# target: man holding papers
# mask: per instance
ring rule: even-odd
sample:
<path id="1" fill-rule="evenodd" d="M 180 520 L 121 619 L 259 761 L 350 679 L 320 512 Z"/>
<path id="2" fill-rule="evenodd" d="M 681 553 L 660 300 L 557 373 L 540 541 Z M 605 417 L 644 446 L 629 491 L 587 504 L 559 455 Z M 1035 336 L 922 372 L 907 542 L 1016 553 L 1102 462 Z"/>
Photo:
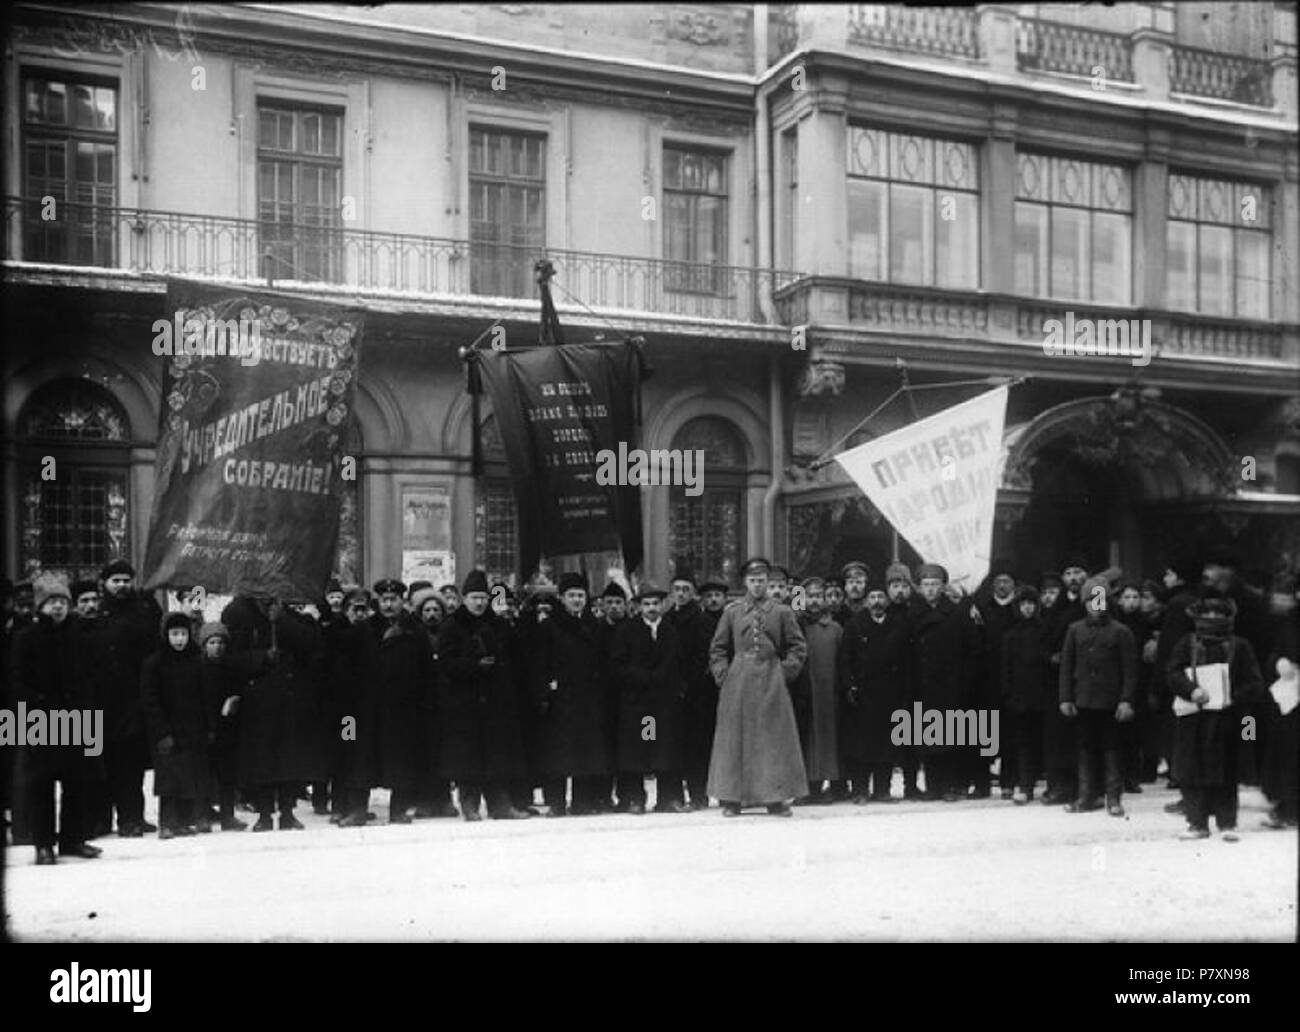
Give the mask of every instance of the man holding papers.
<path id="1" fill-rule="evenodd" d="M 1200 840 L 1209 836 L 1208 820 L 1212 813 L 1224 841 L 1237 842 L 1237 750 L 1241 733 L 1241 707 L 1255 700 L 1263 687 L 1261 672 L 1249 641 L 1232 633 L 1236 607 L 1232 599 L 1208 595 L 1187 609 L 1195 628 L 1174 644 L 1165 673 L 1174 698 L 1174 713 L 1178 726 L 1172 760 L 1173 775 L 1181 787 L 1188 827 L 1179 838 Z"/>

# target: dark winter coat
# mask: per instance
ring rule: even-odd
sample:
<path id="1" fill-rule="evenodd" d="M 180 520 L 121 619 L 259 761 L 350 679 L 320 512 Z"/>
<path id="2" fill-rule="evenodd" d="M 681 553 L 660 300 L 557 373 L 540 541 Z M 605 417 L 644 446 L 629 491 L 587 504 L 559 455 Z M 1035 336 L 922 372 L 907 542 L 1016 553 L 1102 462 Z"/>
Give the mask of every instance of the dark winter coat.
<path id="1" fill-rule="evenodd" d="M 322 646 L 318 625 L 308 616 L 285 609 L 276 628 L 277 659 L 271 656 L 272 623 L 250 598 L 240 596 L 226 606 L 220 619 L 231 631 L 229 662 L 249 682 L 241 701 L 240 783 L 250 788 L 286 782 L 314 782 L 325 777 L 325 765 L 320 733 L 322 700 L 319 676 L 319 656 Z"/>
<path id="2" fill-rule="evenodd" d="M 1114 711 L 1122 700 L 1134 705 L 1136 697 L 1138 666 L 1137 648 L 1132 633 L 1124 625 L 1108 617 L 1094 623 L 1085 618 L 1070 625 L 1062 648 L 1059 678 L 1059 702 L 1073 702 L 1080 709 Z"/>
<path id="3" fill-rule="evenodd" d="M 845 626 L 839 663 L 841 693 L 843 700 L 841 735 L 842 751 L 846 760 L 855 764 L 892 764 L 899 760 L 899 748 L 892 742 L 893 713 L 908 706 L 911 659 L 910 634 L 906 612 L 902 607 L 890 607 L 879 624 L 865 610 L 852 617 Z"/>
<path id="4" fill-rule="evenodd" d="M 227 655 L 218 660 L 203 658 L 201 674 L 205 703 L 216 731 L 216 737 L 210 749 L 215 775 L 223 786 L 238 785 L 238 752 L 241 721 L 239 709 L 245 684 L 239 673 L 230 663 Z M 231 713 L 223 717 L 222 710 L 227 700 L 233 697 L 238 698 Z"/>
<path id="5" fill-rule="evenodd" d="M 164 614 L 153 598 L 130 592 L 122 600 L 107 596 L 102 601 L 100 617 L 96 620 L 93 638 L 96 694 L 105 713 L 105 731 L 110 750 L 118 754 L 129 753 L 140 763 L 147 764 L 151 753 L 147 742 L 140 696 L 141 675 L 144 659 L 159 649 L 158 626 Z"/>
<path id="6" fill-rule="evenodd" d="M 1263 679 L 1253 649 L 1246 639 L 1236 635 L 1218 642 L 1204 642 L 1193 633 L 1184 636 L 1175 644 L 1166 667 L 1167 683 L 1172 694 L 1188 702 L 1197 684 L 1185 674 L 1187 669 L 1214 663 L 1227 662 L 1231 705 L 1221 710 L 1202 710 L 1198 713 L 1174 717 L 1176 724 L 1170 774 L 1184 788 L 1235 786 L 1237 752 L 1241 739 L 1243 709 L 1258 700 L 1263 687 Z"/>
<path id="7" fill-rule="evenodd" d="M 1001 705 L 1014 713 L 1042 712 L 1046 706 L 1056 711 L 1058 685 L 1052 674 L 1047 628 L 1038 615 L 1028 620 L 1021 619 L 1009 627 L 1003 635 L 1000 647 L 1000 685 Z"/>
<path id="8" fill-rule="evenodd" d="M 610 658 L 611 676 L 619 691 L 616 759 L 618 770 L 631 773 L 680 772 L 682 760 L 683 697 L 685 690 L 677 632 L 667 620 L 661 618 L 655 639 L 644 619 L 637 617 L 623 621 L 612 642 Z M 653 728 L 653 738 L 645 738 Z M 653 725 L 645 719 L 653 717 Z"/>
<path id="9" fill-rule="evenodd" d="M 322 627 L 323 663 L 321 718 L 322 747 L 327 771 L 343 788 L 366 791 L 376 783 L 373 742 L 375 737 L 375 686 L 366 669 L 365 660 L 368 642 L 372 636 L 367 619 L 353 625 L 346 619 L 334 619 Z"/>
<path id="10" fill-rule="evenodd" d="M 814 786 L 825 780 L 835 781 L 841 777 L 839 746 L 839 704 L 838 663 L 844 628 L 827 613 L 824 622 L 820 616 L 806 618 L 800 622 L 807 644 L 807 658 L 793 686 L 793 695 L 808 779 Z"/>
<path id="11" fill-rule="evenodd" d="M 442 753 L 441 760 L 443 777 L 479 786 L 486 782 L 503 782 L 527 776 L 520 726 L 514 631 L 489 608 L 482 616 L 475 617 L 462 604 L 439 626 L 438 653 L 446 675 L 441 683 Z M 491 667 L 480 666 L 479 659 L 493 656 L 497 662 Z"/>
<path id="12" fill-rule="evenodd" d="M 976 706 L 988 709 L 998 708 L 1001 699 L 1002 651 L 1005 633 L 1019 620 L 1018 607 L 1014 599 L 1001 605 L 991 595 L 976 604 L 980 615 L 982 632 L 980 636 L 981 650 L 980 669 L 976 691 Z"/>
<path id="13" fill-rule="evenodd" d="M 149 656 L 143 664 L 140 687 L 141 705 L 155 772 L 154 791 L 157 796 L 196 800 L 209 798 L 213 790 L 210 748 L 216 737 L 217 726 L 204 690 L 203 661 L 192 637 L 185 649 L 178 652 L 169 645 Z"/>
<path id="14" fill-rule="evenodd" d="M 768 598 L 757 602 L 749 597 L 726 607 L 719 621 L 710 648 L 711 671 L 721 690 L 707 789 L 709 795 L 722 801 L 748 805 L 777 803 L 808 794 L 806 771 L 788 687 L 798 676 L 807 655 L 807 643 L 791 609 Z"/>
<path id="15" fill-rule="evenodd" d="M 414 791 L 427 776 L 432 758 L 427 736 L 430 712 L 438 706 L 430 637 L 419 620 L 403 612 L 392 622 L 377 612 L 366 621 L 362 667 L 365 692 L 358 716 L 357 738 L 366 756 L 371 774 L 371 786 Z"/>
<path id="16" fill-rule="evenodd" d="M 1071 599 L 1063 592 L 1054 606 L 1043 609 L 1043 621 L 1048 642 L 1050 671 L 1049 682 L 1045 687 L 1043 710 L 1043 763 L 1046 770 L 1053 772 L 1074 771 L 1077 765 L 1075 721 L 1062 715 L 1059 709 L 1059 686 L 1060 654 L 1069 625 L 1085 616 L 1084 604 L 1078 599 Z"/>
<path id="17" fill-rule="evenodd" d="M 1285 802 L 1294 808 L 1300 789 L 1300 775 L 1297 771 L 1297 761 L 1300 754 L 1300 706 L 1284 716 L 1267 688 L 1277 677 L 1277 659 L 1286 658 L 1293 664 L 1300 664 L 1300 606 L 1289 613 L 1279 629 L 1276 638 L 1276 650 L 1263 674 L 1265 688 L 1261 695 L 1267 727 L 1264 738 L 1265 752 L 1262 787 L 1267 797 L 1275 802 Z"/>
<path id="18" fill-rule="evenodd" d="M 922 702 L 923 709 L 960 710 L 973 706 L 976 681 L 980 674 L 978 663 L 981 655 L 981 631 L 969 616 L 970 602 L 955 603 L 941 596 L 933 607 L 919 597 L 913 608 L 910 621 L 911 636 L 912 700 Z M 921 750 L 937 753 L 949 751 L 953 745 L 920 745 Z"/>
<path id="19" fill-rule="evenodd" d="M 607 695 L 608 674 L 601 648 L 601 630 L 596 620 L 588 614 L 576 618 L 564 611 L 554 614 L 539 627 L 537 656 L 533 657 L 532 702 L 537 714 L 537 739 L 535 776 L 542 780 L 607 775 L 614 770 L 608 734 Z"/>
<path id="20" fill-rule="evenodd" d="M 56 625 L 46 616 L 41 616 L 15 633 L 10 664 L 14 702 L 24 702 L 29 710 L 38 708 L 47 712 L 46 744 L 25 746 L 21 760 L 25 776 L 29 781 L 48 778 L 102 780 L 104 772 L 102 756 L 85 756 L 88 730 L 84 725 L 85 712 L 96 706 L 91 677 L 93 658 L 85 644 L 83 630 L 70 614 L 61 624 Z M 48 744 L 52 731 L 48 719 L 51 710 L 82 710 L 83 745 L 69 744 L 57 746 Z M 107 720 L 100 727 L 99 749 L 106 749 Z"/>

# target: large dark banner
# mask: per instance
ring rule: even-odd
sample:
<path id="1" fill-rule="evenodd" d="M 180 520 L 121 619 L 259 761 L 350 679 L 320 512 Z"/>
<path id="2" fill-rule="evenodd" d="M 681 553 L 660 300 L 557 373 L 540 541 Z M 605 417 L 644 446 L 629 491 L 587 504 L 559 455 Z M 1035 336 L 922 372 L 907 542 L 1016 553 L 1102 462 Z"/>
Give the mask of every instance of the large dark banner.
<path id="1" fill-rule="evenodd" d="M 364 311 L 295 297 L 180 281 L 169 282 L 166 317 L 154 324 L 153 350 L 165 363 L 155 491 L 145 565 L 147 587 L 202 585 L 210 592 L 266 594 L 291 601 L 318 598 L 333 567 L 343 478 L 357 476 L 356 458 L 342 454 L 352 422 L 358 351 L 364 329 Z"/>
<path id="2" fill-rule="evenodd" d="M 514 485 L 518 509 L 521 580 L 535 571 L 539 558 L 621 549 L 628 572 L 640 565 L 643 548 L 639 487 L 596 482 L 597 453 L 606 448 L 618 455 L 621 441 L 627 451 L 636 447 L 637 403 L 643 371 L 640 349 L 634 343 L 544 346 L 524 351 L 485 350 L 477 354 L 478 371 L 493 406 Z"/>

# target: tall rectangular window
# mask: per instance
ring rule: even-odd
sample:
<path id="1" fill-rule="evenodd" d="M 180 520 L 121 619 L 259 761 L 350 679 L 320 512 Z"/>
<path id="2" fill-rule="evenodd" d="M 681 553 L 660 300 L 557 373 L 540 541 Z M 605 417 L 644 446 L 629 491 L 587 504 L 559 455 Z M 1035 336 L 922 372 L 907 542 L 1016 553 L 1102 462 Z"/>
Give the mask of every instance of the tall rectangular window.
<path id="1" fill-rule="evenodd" d="M 1252 184 L 1170 173 L 1168 187 L 1166 302 L 1171 309 L 1245 318 L 1269 319 L 1271 307 L 1271 196 L 1267 188 Z"/>
<path id="2" fill-rule="evenodd" d="M 849 260 L 850 276 L 861 279 L 961 289 L 976 289 L 979 285 L 979 185 L 975 146 L 962 142 L 848 126 L 848 178 Z"/>
<path id="3" fill-rule="evenodd" d="M 23 257 L 27 260 L 111 267 L 116 264 L 116 229 L 111 209 L 116 204 L 117 168 L 117 89 L 113 84 L 30 72 L 24 75 L 23 141 L 24 239 Z"/>
<path id="4" fill-rule="evenodd" d="M 1018 171 L 1015 210 L 1015 281 L 1018 294 L 1118 305 L 1131 304 L 1132 192 L 1130 171 L 1122 166 L 1021 152 L 1017 156 Z"/>
<path id="5" fill-rule="evenodd" d="M 482 126 L 470 127 L 469 187 L 470 191 L 471 291 L 476 294 L 506 297 L 530 297 L 536 293 L 532 264 L 543 255 L 545 244 L 545 192 L 546 136 Z"/>
<path id="6" fill-rule="evenodd" d="M 722 266 L 728 261 L 729 161 L 725 153 L 665 145 L 663 157 L 664 255 L 667 260 L 666 287 L 669 291 L 684 293 L 723 294 L 726 287 Z"/>
<path id="7" fill-rule="evenodd" d="M 341 205 L 342 201 L 342 113 L 333 111 L 262 104 L 258 112 L 258 205 L 262 252 L 270 251 L 270 274 L 278 278 L 339 283 L 342 277 Z"/>

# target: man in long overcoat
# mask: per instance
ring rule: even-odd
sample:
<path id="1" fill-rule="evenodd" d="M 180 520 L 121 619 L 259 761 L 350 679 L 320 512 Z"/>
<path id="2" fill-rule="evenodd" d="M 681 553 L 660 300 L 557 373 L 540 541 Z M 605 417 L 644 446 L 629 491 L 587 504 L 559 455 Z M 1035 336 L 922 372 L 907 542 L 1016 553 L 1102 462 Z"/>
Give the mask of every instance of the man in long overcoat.
<path id="1" fill-rule="evenodd" d="M 844 631 L 840 655 L 840 690 L 843 701 L 841 739 L 845 767 L 854 789 L 853 803 L 892 802 L 890 785 L 894 764 L 904 762 L 903 750 L 892 742 L 894 712 L 908 705 L 910 660 L 908 623 L 905 612 L 890 604 L 884 583 L 868 583 L 865 608 L 849 619 Z"/>
<path id="2" fill-rule="evenodd" d="M 943 566 L 927 563 L 918 567 L 916 578 L 920 592 L 911 614 L 911 665 L 914 679 L 912 701 L 920 701 L 923 710 L 964 710 L 972 705 L 976 669 L 973 661 L 980 655 L 980 631 L 969 615 L 970 603 L 954 603 L 945 593 L 949 575 Z M 949 742 L 920 745 L 924 765 L 928 798 L 951 802 L 965 798 L 968 777 L 962 748 Z M 919 729 L 913 728 L 914 735 L 919 738 Z"/>
<path id="3" fill-rule="evenodd" d="M 117 814 L 117 832 L 122 837 L 136 837 L 158 829 L 144 818 L 143 776 L 151 761 L 140 700 L 140 679 L 144 660 L 158 648 L 157 629 L 163 614 L 153 598 L 139 594 L 133 587 L 135 571 L 125 560 L 115 560 L 101 571 L 104 595 L 94 637 L 95 659 L 93 669 L 98 704 L 104 711 L 105 731 L 104 760 L 113 807 Z"/>
<path id="4" fill-rule="evenodd" d="M 505 621 L 491 610 L 486 573 L 474 569 L 464 581 L 460 604 L 439 626 L 438 654 L 446 675 L 439 684 L 443 693 L 440 709 L 443 731 L 441 760 L 444 776 L 457 782 L 463 816 L 468 821 L 482 820 L 480 810 L 486 793 L 489 815 L 498 819 L 520 819 L 530 815 L 511 804 L 510 784 L 527 777 L 520 723 L 514 633 Z"/>
<path id="5" fill-rule="evenodd" d="M 545 801 L 551 816 L 595 814 L 600 796 L 606 793 L 613 764 L 608 747 L 606 706 L 607 698 L 606 678 L 597 620 L 586 609 L 588 593 L 586 579 L 578 573 L 565 573 L 558 582 L 560 609 L 539 626 L 537 638 L 538 655 L 532 657 L 532 703 L 537 714 L 537 773 L 542 782 Z M 567 804 L 567 781 L 572 777 L 572 805 Z"/>
<path id="6" fill-rule="evenodd" d="M 765 805 L 771 814 L 791 816 L 790 800 L 807 795 L 808 787 L 796 722 L 787 685 L 796 679 L 806 658 L 807 643 L 792 610 L 767 597 L 768 561 L 757 558 L 747 561 L 742 569 L 747 597 L 724 610 L 710 646 L 710 667 L 720 690 L 717 724 L 708 780 L 708 793 L 722 802 L 725 816 L 738 816 L 744 806 Z"/>
<path id="7" fill-rule="evenodd" d="M 249 683 L 241 702 L 239 765 L 241 784 L 247 787 L 260 814 L 253 831 L 272 831 L 274 814 L 278 806 L 280 830 L 298 830 L 304 826 L 292 815 L 301 785 L 320 780 L 326 771 L 320 732 L 322 703 L 318 661 L 323 646 L 319 627 L 310 616 L 292 611 L 278 601 L 238 594 L 223 610 L 221 621 L 231 632 L 230 663 Z"/>
<path id="8" fill-rule="evenodd" d="M 805 610 L 798 619 L 807 643 L 807 657 L 793 690 L 797 721 L 799 725 L 810 794 L 798 804 L 828 804 L 843 796 L 843 773 L 839 751 L 839 701 L 837 667 L 844 628 L 825 606 L 825 581 L 819 577 L 810 577 L 802 583 Z M 823 782 L 830 782 L 829 787 L 823 790 Z"/>
<path id="9" fill-rule="evenodd" d="M 371 707 L 362 707 L 370 727 L 358 726 L 358 739 L 366 735 L 374 774 L 371 787 L 386 787 L 391 790 L 389 823 L 403 824 L 412 822 L 408 812 L 417 805 L 420 785 L 428 770 L 425 759 L 430 712 L 436 706 L 434 668 L 427 632 L 415 616 L 404 609 L 405 584 L 392 578 L 378 581 L 373 588 L 379 609 L 367 622 L 367 634 L 363 665 Z"/>
<path id="10" fill-rule="evenodd" d="M 619 800 L 629 813 L 645 813 L 644 775 L 653 773 L 656 779 L 656 812 L 688 813 L 689 808 L 682 800 L 681 760 L 682 756 L 682 698 L 685 687 L 682 676 L 680 646 L 675 628 L 663 618 L 662 605 L 667 592 L 645 584 L 635 597 L 640 604 L 638 615 L 626 619 L 617 631 L 611 647 L 610 664 L 613 683 L 619 687 L 619 706 L 617 752 Z"/>
<path id="11" fill-rule="evenodd" d="M 708 799 L 706 787 L 717 713 L 718 688 L 709 669 L 709 649 L 717 619 L 705 613 L 696 598 L 696 586 L 691 572 L 683 568 L 678 570 L 671 583 L 674 605 L 663 617 L 673 626 L 678 640 L 684 685 L 682 773 L 690 793 L 691 809 L 707 809 Z"/>

